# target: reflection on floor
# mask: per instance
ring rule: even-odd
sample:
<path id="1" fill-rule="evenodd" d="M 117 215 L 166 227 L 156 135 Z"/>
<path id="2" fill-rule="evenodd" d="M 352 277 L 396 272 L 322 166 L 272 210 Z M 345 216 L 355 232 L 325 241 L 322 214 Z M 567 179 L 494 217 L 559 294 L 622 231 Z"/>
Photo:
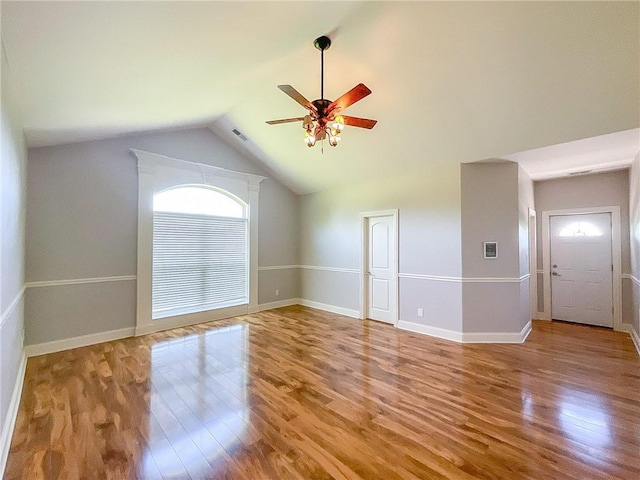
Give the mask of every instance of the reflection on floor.
<path id="1" fill-rule="evenodd" d="M 151 392 L 149 420 L 150 425 L 149 448 L 144 451 L 142 477 L 149 478 L 163 476 L 185 478 L 206 478 L 211 469 L 210 465 L 218 462 L 226 451 L 232 451 L 240 445 L 246 431 L 249 412 L 246 402 L 246 388 L 248 380 L 248 355 L 247 346 L 249 325 L 238 324 L 155 344 L 151 348 Z"/>
<path id="2" fill-rule="evenodd" d="M 402 331 L 374 322 L 364 322 L 303 307 L 286 308 L 92 346 L 30 359 L 5 477 L 9 479 L 283 479 L 289 478 L 396 479 L 481 478 L 515 479 L 568 478 L 640 478 L 640 361 L 627 334 L 589 327 L 537 321 L 525 345 L 462 345 Z"/>

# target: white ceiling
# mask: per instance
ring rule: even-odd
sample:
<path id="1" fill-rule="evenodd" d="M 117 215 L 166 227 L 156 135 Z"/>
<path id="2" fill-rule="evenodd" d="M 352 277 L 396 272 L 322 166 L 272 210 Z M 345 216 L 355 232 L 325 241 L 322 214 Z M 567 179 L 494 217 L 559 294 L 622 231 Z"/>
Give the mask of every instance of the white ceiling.
<path id="1" fill-rule="evenodd" d="M 627 165 L 639 148 L 640 104 L 640 4 L 636 2 L 181 2 L 3 2 L 1 34 L 29 146 L 43 146 L 151 130 L 204 125 L 233 142 L 240 141 L 229 132 L 235 126 L 251 140 L 244 147 L 300 194 L 414 170 L 419 172 L 436 163 L 467 162 L 488 158 L 508 158 L 521 162 L 529 173 L 538 177 L 610 164 Z M 319 53 L 312 45 L 314 38 L 329 33 L 334 43 L 326 55 L 325 95 L 331 100 L 363 81 L 374 93 L 349 109 L 347 113 L 380 121 L 372 131 L 347 127 L 339 148 L 308 149 L 303 143 L 299 124 L 265 125 L 266 120 L 303 115 L 303 109 L 275 87 L 279 84 L 291 84 L 311 100 L 319 96 Z M 606 135 L 569 152 L 561 145 L 554 150 L 543 147 Z"/>
<path id="2" fill-rule="evenodd" d="M 541 180 L 569 175 L 584 174 L 624 168 L 628 167 L 640 149 L 640 129 L 629 130 L 530 150 L 510 155 L 502 156 L 502 159 L 518 162 L 534 180 Z"/>

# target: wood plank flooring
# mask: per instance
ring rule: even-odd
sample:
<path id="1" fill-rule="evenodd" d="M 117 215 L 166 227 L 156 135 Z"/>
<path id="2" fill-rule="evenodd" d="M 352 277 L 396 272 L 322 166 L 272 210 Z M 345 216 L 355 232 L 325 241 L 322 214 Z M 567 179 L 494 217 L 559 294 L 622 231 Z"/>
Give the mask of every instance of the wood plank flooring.
<path id="1" fill-rule="evenodd" d="M 593 327 L 537 321 L 524 345 L 463 345 L 402 331 L 384 324 L 358 320 L 296 306 L 135 338 L 131 338 L 29 359 L 17 424 L 5 474 L 6 479 L 352 479 L 633 479 L 640 479 L 640 362 L 629 335 Z"/>

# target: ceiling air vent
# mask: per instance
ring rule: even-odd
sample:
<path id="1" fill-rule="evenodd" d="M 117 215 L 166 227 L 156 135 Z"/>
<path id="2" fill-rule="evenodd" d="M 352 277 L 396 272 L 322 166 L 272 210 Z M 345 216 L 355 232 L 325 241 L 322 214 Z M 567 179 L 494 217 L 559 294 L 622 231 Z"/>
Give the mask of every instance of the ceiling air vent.
<path id="1" fill-rule="evenodd" d="M 592 170 L 583 170 L 585 171 L 572 172 L 567 175 L 569 176 L 573 176 L 584 175 L 592 172 Z"/>
<path id="2" fill-rule="evenodd" d="M 248 140 L 248 138 L 238 130 L 234 128 L 232 131 L 235 135 L 239 137 L 241 140 L 246 141 Z"/>

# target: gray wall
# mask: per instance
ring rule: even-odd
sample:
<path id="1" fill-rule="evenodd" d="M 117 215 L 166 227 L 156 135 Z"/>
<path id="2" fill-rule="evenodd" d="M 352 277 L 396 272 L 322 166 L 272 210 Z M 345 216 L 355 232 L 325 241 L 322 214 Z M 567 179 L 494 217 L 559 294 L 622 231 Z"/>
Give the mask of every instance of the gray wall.
<path id="1" fill-rule="evenodd" d="M 22 128 L 12 97 L 8 78 L 9 68 L 5 56 L 3 47 L 1 70 L 1 139 L 0 164 L 0 327 L 0 439 L 6 439 L 5 434 L 9 435 L 7 419 L 8 410 L 23 353 L 24 330 L 22 289 L 24 284 L 24 227 L 26 207 L 25 195 L 26 161 L 27 155 Z M 0 457 L 5 453 L 0 450 Z"/>
<path id="2" fill-rule="evenodd" d="M 529 320 L 529 281 L 519 279 L 528 273 L 528 208 L 533 206 L 533 183 L 515 162 L 459 164 L 452 167 L 435 166 L 419 175 L 401 175 L 384 181 L 365 183 L 304 196 L 301 201 L 301 265 L 317 267 L 301 269 L 303 299 L 357 311 L 359 304 L 359 275 L 361 249 L 360 212 L 399 208 L 399 319 L 423 326 L 472 333 L 519 333 Z M 498 260 L 483 259 L 482 241 L 497 240 L 500 247 Z M 481 278 L 480 282 L 467 282 L 468 277 Z M 424 308 L 424 317 L 417 317 L 418 308 Z"/>
<path id="3" fill-rule="evenodd" d="M 519 256 L 518 203 L 518 164 L 510 162 L 498 163 L 470 163 L 461 165 L 462 197 L 462 253 L 464 277 L 481 277 L 512 278 L 520 276 Z M 483 241 L 498 241 L 498 259 L 483 259 Z"/>
<path id="4" fill-rule="evenodd" d="M 399 309 L 400 319 L 429 326 L 461 331 L 461 283 L 446 281 L 436 277 L 461 277 L 460 210 L 460 166 L 440 166 L 436 165 L 417 174 L 398 176 L 381 181 L 364 183 L 303 196 L 300 207 L 300 263 L 305 266 L 328 267 L 319 269 L 301 269 L 302 298 L 343 308 L 357 310 L 359 303 L 359 276 L 354 271 L 359 269 L 361 251 L 360 212 L 393 209 L 399 209 Z M 424 317 L 416 316 L 419 307 L 424 309 Z M 355 270 L 349 272 L 334 271 L 330 268 Z M 415 274 L 416 278 L 404 278 L 402 274 Z"/>
<path id="5" fill-rule="evenodd" d="M 298 264 L 299 256 L 299 197 L 277 182 L 269 178 L 261 183 L 260 197 L 259 228 L 259 267 L 286 266 L 294 266 Z M 281 270 L 259 270 L 259 282 L 258 303 L 262 304 L 290 299 L 299 298 L 301 289 L 298 269 L 294 267 Z"/>
<path id="6" fill-rule="evenodd" d="M 530 178 L 516 163 L 502 161 L 461 164 L 462 202 L 462 263 L 464 281 L 463 288 L 463 332 L 487 332 L 518 333 L 530 321 L 528 263 L 528 208 L 533 206 L 533 187 Z M 498 241 L 498 259 L 484 259 L 483 246 L 484 241 Z M 475 278 L 481 281 L 468 281 Z"/>
<path id="7" fill-rule="evenodd" d="M 190 161 L 214 165 L 233 170 L 268 176 L 259 166 L 241 155 L 207 128 L 200 128 L 173 132 L 135 135 L 103 140 L 29 150 L 26 262 L 26 281 L 34 282 L 130 276 L 136 274 L 137 218 L 137 163 L 129 149 L 135 148 Z M 135 280 L 122 280 L 68 285 L 28 286 L 26 297 L 26 344 L 33 344 L 135 326 Z M 259 266 L 297 264 L 297 246 L 298 218 L 297 197 L 274 179 L 270 177 L 261 183 L 259 226 Z M 280 289 L 278 300 L 298 297 L 296 273 L 295 269 L 261 271 L 259 277 L 260 302 L 271 301 L 270 296 L 260 293 Z"/>
<path id="8" fill-rule="evenodd" d="M 538 269 L 542 269 L 542 215 L 543 211 L 577 208 L 612 206 L 619 206 L 621 219 L 621 235 L 622 275 L 631 275 L 630 236 L 629 220 L 630 196 L 630 184 L 629 169 L 610 172 L 534 182 L 535 201 L 537 213 L 538 251 Z M 630 278 L 623 278 L 623 323 L 631 323 L 630 293 L 633 287 Z M 538 290 L 538 302 L 541 309 L 544 301 L 541 286 Z"/>
<path id="9" fill-rule="evenodd" d="M 623 295 L 625 295 L 624 286 L 627 286 L 626 298 L 629 298 L 627 305 L 628 314 L 625 318 L 634 327 L 636 334 L 640 335 L 640 153 L 638 153 L 635 158 L 629 173 L 629 200 L 630 244 L 631 282 L 626 281 L 623 285 Z"/>

